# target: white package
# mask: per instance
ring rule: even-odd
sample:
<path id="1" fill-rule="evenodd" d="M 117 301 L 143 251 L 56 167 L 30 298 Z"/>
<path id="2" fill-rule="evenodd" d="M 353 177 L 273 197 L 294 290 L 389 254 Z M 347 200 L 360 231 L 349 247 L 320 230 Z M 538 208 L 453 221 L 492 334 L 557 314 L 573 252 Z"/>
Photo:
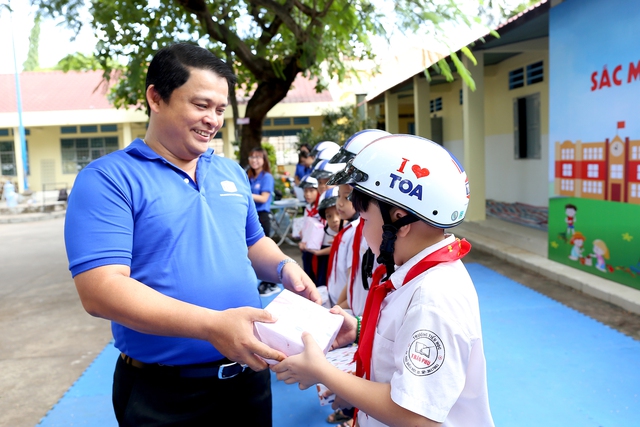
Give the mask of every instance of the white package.
<path id="1" fill-rule="evenodd" d="M 298 354 L 304 350 L 304 345 L 302 341 L 302 332 L 309 332 L 323 351 L 325 355 L 336 338 L 344 319 L 341 315 L 330 313 L 329 310 L 305 298 L 285 289 L 270 303 L 264 308 L 278 320 L 274 323 L 254 322 L 254 333 L 259 340 L 272 348 L 280 351 L 287 356 Z M 276 361 L 267 360 L 271 365 Z"/>

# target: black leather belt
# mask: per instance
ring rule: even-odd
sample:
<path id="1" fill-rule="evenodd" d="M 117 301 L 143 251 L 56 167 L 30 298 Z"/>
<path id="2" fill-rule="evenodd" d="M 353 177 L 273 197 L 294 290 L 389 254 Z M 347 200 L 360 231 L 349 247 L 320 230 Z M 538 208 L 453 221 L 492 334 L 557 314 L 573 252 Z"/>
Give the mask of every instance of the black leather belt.
<path id="1" fill-rule="evenodd" d="M 243 372 L 248 366 L 233 362 L 226 358 L 221 360 L 209 363 L 186 365 L 166 365 L 154 363 L 149 364 L 139 361 L 121 353 L 121 357 L 126 364 L 139 369 L 152 370 L 156 370 L 164 374 L 176 376 L 183 378 L 209 378 L 213 377 L 224 380 L 232 378 Z"/>

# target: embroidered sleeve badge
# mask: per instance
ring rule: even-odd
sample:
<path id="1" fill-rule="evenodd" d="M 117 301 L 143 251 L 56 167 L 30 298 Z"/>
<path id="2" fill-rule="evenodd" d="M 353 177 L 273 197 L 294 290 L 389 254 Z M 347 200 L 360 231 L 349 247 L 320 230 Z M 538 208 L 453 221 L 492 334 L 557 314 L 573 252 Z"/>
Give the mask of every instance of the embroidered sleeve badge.
<path id="1" fill-rule="evenodd" d="M 406 368 L 412 373 L 417 376 L 424 376 L 433 374 L 441 367 L 445 359 L 445 349 L 441 340 L 434 332 L 427 330 L 418 330 L 412 334 L 412 341 L 404 356 L 403 361 Z"/>

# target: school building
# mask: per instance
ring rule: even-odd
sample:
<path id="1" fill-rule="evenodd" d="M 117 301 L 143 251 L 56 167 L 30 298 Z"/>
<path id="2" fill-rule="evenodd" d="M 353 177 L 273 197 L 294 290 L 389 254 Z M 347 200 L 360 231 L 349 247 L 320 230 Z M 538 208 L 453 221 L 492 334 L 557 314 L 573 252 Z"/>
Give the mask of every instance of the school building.
<path id="1" fill-rule="evenodd" d="M 33 192 L 49 192 L 63 188 L 71 188 L 78 172 L 91 161 L 110 152 L 123 148 L 136 138 L 144 137 L 147 124 L 147 115 L 145 109 L 115 108 L 108 98 L 108 89 L 100 71 L 75 72 L 42 71 L 38 72 L 24 72 L 19 75 L 23 123 L 26 140 L 26 152 L 23 156 L 19 130 L 15 78 L 13 74 L 0 75 L 0 181 L 10 180 L 16 184 L 16 191 L 24 192 L 25 170 L 28 189 Z M 354 104 L 356 100 L 343 90 L 333 93 L 328 90 L 316 94 L 314 81 L 298 76 L 285 99 L 270 111 L 263 124 L 263 139 L 276 147 L 279 164 L 295 164 L 297 160 L 296 141 L 298 132 L 307 127 L 320 128 L 323 112 L 335 108 L 341 102 Z M 218 154 L 234 158 L 235 127 L 231 109 L 225 111 L 225 125 L 210 144 Z M 239 102 L 239 115 L 243 118 L 246 101 L 242 98 Z"/>

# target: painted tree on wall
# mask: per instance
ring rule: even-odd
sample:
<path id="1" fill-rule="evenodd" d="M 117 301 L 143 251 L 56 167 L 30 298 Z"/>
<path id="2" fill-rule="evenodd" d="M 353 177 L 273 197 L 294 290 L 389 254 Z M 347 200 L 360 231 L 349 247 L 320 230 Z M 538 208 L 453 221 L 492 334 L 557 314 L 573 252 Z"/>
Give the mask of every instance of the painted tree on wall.
<path id="1" fill-rule="evenodd" d="M 163 0 L 90 0 L 92 26 L 98 41 L 95 53 L 107 78 L 113 75 L 113 58 L 126 59 L 127 69 L 116 83 L 112 95 L 115 106 L 139 105 L 144 98 L 144 79 L 148 62 L 157 49 L 177 41 L 191 41 L 207 48 L 233 66 L 243 92 L 250 94 L 245 115 L 250 124 L 242 126 L 240 138 L 240 159 L 243 164 L 251 148 L 260 145 L 263 121 L 270 109 L 285 97 L 297 75 L 301 73 L 308 77 L 319 77 L 316 90 L 324 89 L 322 75 L 337 76 L 340 81 L 353 70 L 351 66 L 354 62 L 375 57 L 372 45 L 372 36 L 388 37 L 396 30 L 443 37 L 442 23 L 454 21 L 466 26 L 480 21 L 480 17 L 466 15 L 453 1 L 427 0 L 372 1 L 368 0 Z M 53 17 L 64 17 L 69 27 L 78 31 L 82 24 L 79 11 L 86 6 L 86 0 L 31 0 L 45 13 Z M 454 61 L 463 78 L 472 81 L 460 61 Z M 231 93 L 231 103 L 237 118 L 236 93 Z M 486 9 L 486 1 L 478 0 L 478 12 Z"/>

